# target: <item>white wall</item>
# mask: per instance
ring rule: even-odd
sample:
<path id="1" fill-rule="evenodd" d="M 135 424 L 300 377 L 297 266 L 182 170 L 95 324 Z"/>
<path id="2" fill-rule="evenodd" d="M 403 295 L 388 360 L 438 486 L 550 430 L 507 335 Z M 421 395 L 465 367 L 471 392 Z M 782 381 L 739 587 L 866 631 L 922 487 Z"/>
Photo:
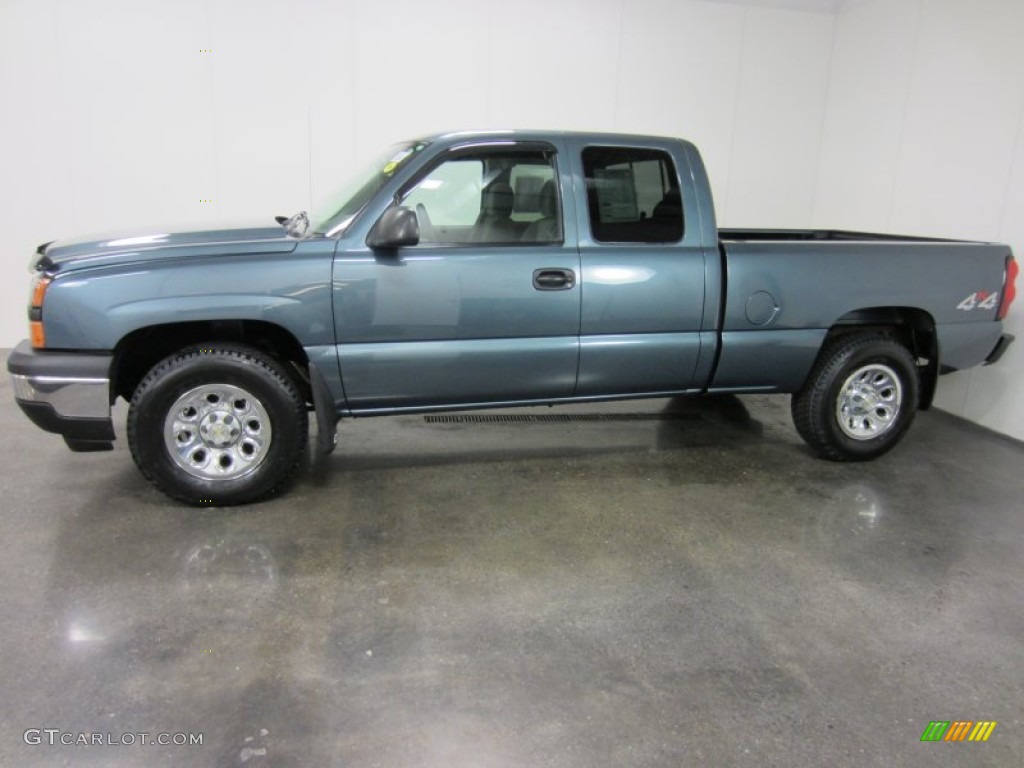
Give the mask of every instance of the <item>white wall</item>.
<path id="1" fill-rule="evenodd" d="M 849 4 L 838 20 L 813 223 L 817 225 L 1008 242 L 1024 258 L 1024 45 L 1024 3 L 1019 0 L 870 0 Z M 937 406 L 1024 440 L 1024 407 L 1017 396 L 1024 376 L 1024 345 L 1016 344 L 997 366 L 974 369 L 941 378 Z M 1018 302 L 1006 325 L 1024 342 L 1024 307 Z"/>
<path id="2" fill-rule="evenodd" d="M 664 133 L 694 139 L 706 157 L 722 224 L 730 226 L 828 226 L 1005 240 L 1024 255 L 1024 7 L 1022 0 L 578 0 L 395 0 L 387 3 L 347 0 L 0 0 L 0 212 L 0 346 L 11 346 L 25 334 L 26 266 L 36 244 L 58 237 L 136 225 L 205 221 L 293 212 L 326 195 L 363 157 L 396 140 L 427 132 L 466 127 L 536 127 Z M 1024 372 L 1022 343 L 1000 365 L 944 378 L 939 405 L 1019 437 L 1024 437 L 1024 410 L 1010 399 Z M 1024 308 L 1019 306 L 1009 325 L 1024 339 Z"/>
<path id="3" fill-rule="evenodd" d="M 407 0 L 376 3 L 365 0 L 0 0 L 0 212 L 0 346 L 11 346 L 26 334 L 27 264 L 36 244 L 55 238 L 128 226 L 203 221 L 294 212 L 329 193 L 362 158 L 401 138 L 444 129 L 502 127 L 603 129 L 680 135 L 696 141 L 706 153 L 724 223 L 805 226 L 811 214 L 835 16 L 724 3 L 669 0 Z M 784 191 L 777 184 L 780 172 L 787 180 Z"/>

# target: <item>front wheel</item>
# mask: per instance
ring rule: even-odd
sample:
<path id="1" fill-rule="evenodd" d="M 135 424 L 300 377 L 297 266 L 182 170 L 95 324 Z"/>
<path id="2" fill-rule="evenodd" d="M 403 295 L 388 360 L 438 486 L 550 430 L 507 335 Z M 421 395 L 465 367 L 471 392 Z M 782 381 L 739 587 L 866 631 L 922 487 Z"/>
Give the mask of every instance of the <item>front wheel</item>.
<path id="1" fill-rule="evenodd" d="M 132 455 L 141 472 L 166 495 L 193 504 L 229 505 L 250 502 L 277 491 L 296 469 L 306 444 L 308 423 L 305 402 L 293 378 L 279 362 L 257 350 L 239 345 L 215 345 L 184 350 L 158 363 L 144 378 L 134 393 L 128 415 L 128 440 Z"/>
<path id="2" fill-rule="evenodd" d="M 890 337 L 860 333 L 840 337 L 826 344 L 803 389 L 793 395 L 791 407 L 795 426 L 802 438 L 822 457 L 836 461 L 855 461 L 872 459 L 888 451 L 900 441 L 910 426 L 916 413 L 919 395 L 919 379 L 913 357 L 905 347 Z"/>

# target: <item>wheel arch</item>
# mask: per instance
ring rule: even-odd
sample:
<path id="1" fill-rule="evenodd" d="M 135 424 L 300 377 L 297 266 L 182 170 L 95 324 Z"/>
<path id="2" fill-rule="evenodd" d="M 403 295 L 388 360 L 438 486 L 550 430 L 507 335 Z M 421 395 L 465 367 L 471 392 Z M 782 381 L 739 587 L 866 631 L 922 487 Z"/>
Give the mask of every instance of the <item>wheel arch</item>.
<path id="1" fill-rule="evenodd" d="M 309 360 L 305 350 L 296 337 L 284 327 L 266 321 L 239 319 L 235 320 L 193 321 L 152 325 L 134 330 L 120 339 L 115 347 L 111 368 L 111 401 L 120 396 L 129 402 L 136 388 L 148 371 L 159 361 L 180 350 L 199 343 L 218 342 L 233 342 L 249 345 L 275 358 L 290 367 L 297 374 L 295 378 L 306 401 L 312 403 L 312 393 L 309 381 Z"/>
<path id="2" fill-rule="evenodd" d="M 939 372 L 939 347 L 934 317 L 925 310 L 916 307 L 891 306 L 887 307 L 870 307 L 849 311 L 838 318 L 830 327 L 819 353 L 819 359 L 827 344 L 837 338 L 857 333 L 873 332 L 894 338 L 911 352 L 915 360 L 920 380 L 918 410 L 926 410 L 931 406 L 936 390 Z"/>

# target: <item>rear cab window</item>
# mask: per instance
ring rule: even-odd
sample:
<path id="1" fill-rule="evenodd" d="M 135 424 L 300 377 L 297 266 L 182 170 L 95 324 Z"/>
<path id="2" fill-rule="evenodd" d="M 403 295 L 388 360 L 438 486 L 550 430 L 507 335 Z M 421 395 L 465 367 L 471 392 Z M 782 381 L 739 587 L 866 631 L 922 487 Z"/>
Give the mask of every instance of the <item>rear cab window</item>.
<path id="1" fill-rule="evenodd" d="M 591 235 L 597 243 L 676 243 L 682 239 L 685 231 L 682 196 L 677 172 L 671 156 L 662 149 L 592 146 L 583 149 L 582 154 Z"/>

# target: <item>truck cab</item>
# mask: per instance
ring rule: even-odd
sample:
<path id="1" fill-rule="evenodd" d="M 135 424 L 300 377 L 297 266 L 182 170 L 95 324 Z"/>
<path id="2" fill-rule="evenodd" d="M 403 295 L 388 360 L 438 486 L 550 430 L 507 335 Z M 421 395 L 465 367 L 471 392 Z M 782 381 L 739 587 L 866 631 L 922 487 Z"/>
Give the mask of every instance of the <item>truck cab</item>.
<path id="1" fill-rule="evenodd" d="M 501 139 L 465 136 L 424 148 L 417 168 L 396 177 L 339 241 L 334 263 L 334 320 L 346 402 L 353 413 L 428 407 L 610 397 L 627 393 L 656 395 L 701 390 L 715 355 L 717 310 L 719 287 L 717 239 L 712 212 L 699 204 L 703 166 L 693 167 L 690 144 L 639 138 L 528 136 Z M 380 217 L 394 205 L 414 211 L 420 236 L 414 245 L 381 237 Z M 330 233 L 334 218 L 315 225 L 320 232 Z"/>

